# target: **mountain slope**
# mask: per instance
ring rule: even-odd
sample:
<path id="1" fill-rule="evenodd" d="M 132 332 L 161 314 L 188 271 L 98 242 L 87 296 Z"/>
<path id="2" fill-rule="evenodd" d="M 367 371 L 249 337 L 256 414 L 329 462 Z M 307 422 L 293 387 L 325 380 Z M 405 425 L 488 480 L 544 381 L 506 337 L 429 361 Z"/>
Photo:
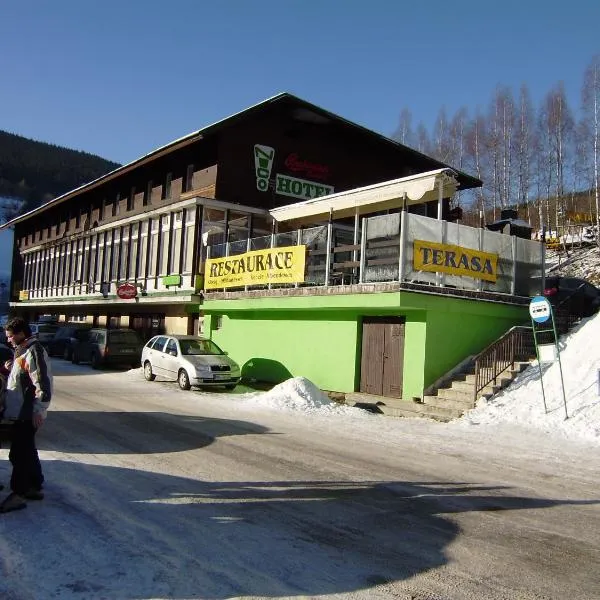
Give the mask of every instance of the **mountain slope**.
<path id="1" fill-rule="evenodd" d="M 91 154 L 33 140 L 0 130 L 0 197 L 17 198 L 24 201 L 21 211 L 25 212 L 51 199 L 117 168 L 119 164 Z M 5 211 L 4 218 L 12 218 L 15 214 L 9 214 Z"/>

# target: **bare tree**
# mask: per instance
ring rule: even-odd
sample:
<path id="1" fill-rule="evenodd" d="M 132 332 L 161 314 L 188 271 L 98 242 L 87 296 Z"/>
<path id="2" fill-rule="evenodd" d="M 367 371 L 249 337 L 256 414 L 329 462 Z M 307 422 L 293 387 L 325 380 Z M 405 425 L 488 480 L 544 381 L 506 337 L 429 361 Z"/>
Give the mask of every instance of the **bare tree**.
<path id="1" fill-rule="evenodd" d="M 572 140 L 574 121 L 566 99 L 564 85 L 561 81 L 555 88 L 548 93 L 544 101 L 543 117 L 546 123 L 545 130 L 548 136 L 548 141 L 552 156 L 553 167 L 555 174 L 555 193 L 557 206 L 556 211 L 556 227 L 558 232 L 560 215 L 565 213 L 564 199 L 565 185 L 565 165 Z"/>
<path id="2" fill-rule="evenodd" d="M 430 153 L 431 144 L 428 132 L 426 128 L 423 123 L 419 123 L 416 134 L 417 138 L 417 148 L 419 152 L 426 154 Z"/>
<path id="3" fill-rule="evenodd" d="M 412 113 L 407 108 L 403 108 L 400 113 L 399 124 L 397 129 L 393 136 L 394 139 L 405 145 L 413 146 L 414 140 L 414 135 L 412 129 Z"/>
<path id="4" fill-rule="evenodd" d="M 466 132 L 468 120 L 468 115 L 466 107 L 461 107 L 455 114 L 450 124 L 450 139 L 451 147 L 447 162 L 452 166 L 462 170 L 464 165 L 466 146 Z M 461 206 L 462 201 L 461 192 L 459 189 L 455 197 L 457 206 Z"/>
<path id="5" fill-rule="evenodd" d="M 517 206 L 526 206 L 528 220 L 531 220 L 529 196 L 531 185 L 531 169 L 533 149 L 533 110 L 529 93 L 528 87 L 524 84 L 520 88 L 518 115 L 518 124 L 516 128 L 515 139 L 515 153 L 517 164 Z"/>
<path id="6" fill-rule="evenodd" d="M 466 140 L 466 147 L 465 145 L 467 163 L 475 172 L 478 178 L 484 182 L 485 177 L 484 174 L 486 126 L 485 118 L 481 114 L 477 114 L 473 120 L 467 125 Z M 476 189 L 475 196 L 477 205 L 481 215 L 485 218 L 486 203 L 485 200 L 485 187 Z"/>
<path id="7" fill-rule="evenodd" d="M 451 151 L 452 141 L 451 143 L 450 128 L 445 108 L 443 106 L 438 113 L 435 124 L 433 138 L 433 156 L 443 162 L 449 162 Z"/>
<path id="8" fill-rule="evenodd" d="M 582 108 L 585 122 L 591 135 L 593 179 L 593 185 L 595 200 L 596 224 L 596 232 L 597 242 L 600 247 L 600 208 L 599 181 L 600 123 L 600 55 L 595 55 L 584 74 L 584 81 L 582 93 Z"/>

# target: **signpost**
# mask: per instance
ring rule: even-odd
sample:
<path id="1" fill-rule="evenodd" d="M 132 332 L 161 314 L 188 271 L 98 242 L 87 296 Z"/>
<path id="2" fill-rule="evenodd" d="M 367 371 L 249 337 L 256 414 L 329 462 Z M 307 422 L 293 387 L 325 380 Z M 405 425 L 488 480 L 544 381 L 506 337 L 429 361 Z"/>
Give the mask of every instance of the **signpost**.
<path id="1" fill-rule="evenodd" d="M 558 339 L 552 307 L 548 299 L 542 296 L 536 296 L 530 300 L 529 309 L 529 313 L 532 320 L 532 328 L 540 376 L 544 406 L 546 414 L 548 413 L 543 382 L 543 376 L 541 364 L 543 361 L 550 362 L 554 360 L 555 355 L 558 359 L 565 415 L 565 419 L 568 419 L 568 415 L 566 399 Z M 545 352 L 548 348 L 548 344 L 538 344 L 538 334 L 546 333 L 553 332 L 552 353 Z M 544 328 L 540 329 L 537 325 L 543 324 L 550 320 L 552 324 L 552 329 L 548 328 Z"/>

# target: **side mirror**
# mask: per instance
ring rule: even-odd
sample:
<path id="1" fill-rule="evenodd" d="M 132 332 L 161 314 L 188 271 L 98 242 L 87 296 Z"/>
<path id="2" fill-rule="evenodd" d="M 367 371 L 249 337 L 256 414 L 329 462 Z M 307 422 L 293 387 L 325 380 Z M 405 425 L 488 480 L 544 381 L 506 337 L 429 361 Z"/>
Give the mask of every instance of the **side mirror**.
<path id="1" fill-rule="evenodd" d="M 171 350 L 170 349 L 169 354 L 172 356 L 176 357 L 177 355 L 177 351 L 175 350 Z"/>

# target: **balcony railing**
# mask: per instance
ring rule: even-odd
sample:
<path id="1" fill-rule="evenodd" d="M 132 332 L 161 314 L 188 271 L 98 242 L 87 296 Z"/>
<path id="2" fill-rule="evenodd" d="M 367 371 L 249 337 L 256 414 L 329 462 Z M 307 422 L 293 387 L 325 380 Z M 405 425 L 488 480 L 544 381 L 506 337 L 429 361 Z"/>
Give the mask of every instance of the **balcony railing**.
<path id="1" fill-rule="evenodd" d="M 208 246 L 207 257 L 212 259 L 232 256 L 255 250 L 301 245 L 306 247 L 304 282 L 224 288 L 229 291 L 301 286 L 339 286 L 393 282 L 417 283 L 433 286 L 525 296 L 535 295 L 541 290 L 544 258 L 542 244 L 533 241 L 402 212 L 388 215 L 362 218 L 359 230 L 333 222 L 325 225 L 261 237 Z M 446 269 L 432 270 L 431 265 L 424 268 L 416 255 L 423 243 L 432 245 L 436 252 L 435 259 L 438 264 L 444 251 L 444 260 L 452 265 L 458 264 L 460 251 L 465 250 L 467 257 L 472 250 L 479 258 L 471 264 L 481 266 L 481 256 L 492 256 L 494 277 L 482 278 L 474 271 L 466 275 L 458 274 L 469 270 Z M 461 264 L 466 264 L 467 258 L 463 257 Z"/>

